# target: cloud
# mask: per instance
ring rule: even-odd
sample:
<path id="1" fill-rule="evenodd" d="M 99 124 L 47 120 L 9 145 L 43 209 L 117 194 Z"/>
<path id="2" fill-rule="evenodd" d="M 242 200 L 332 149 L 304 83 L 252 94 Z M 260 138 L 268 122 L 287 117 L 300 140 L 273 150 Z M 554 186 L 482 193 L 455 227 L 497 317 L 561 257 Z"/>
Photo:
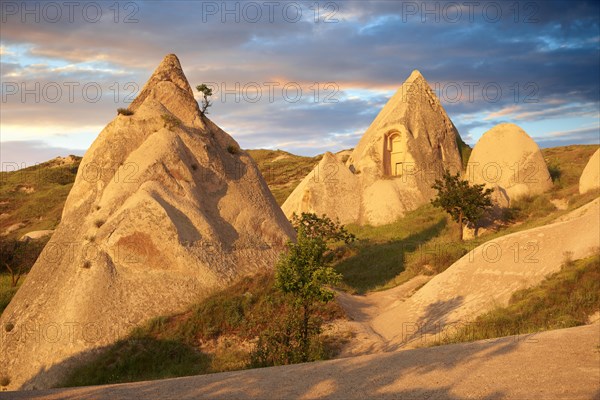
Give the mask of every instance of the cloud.
<path id="1" fill-rule="evenodd" d="M 595 126 L 581 127 L 574 129 L 567 130 L 561 131 L 556 131 L 550 132 L 545 135 L 548 139 L 561 138 L 565 140 L 569 140 L 569 138 L 578 137 L 584 137 L 590 139 L 590 143 L 600 143 L 600 124 L 596 124 Z"/>
<path id="2" fill-rule="evenodd" d="M 216 82 L 230 88 L 255 82 L 298 82 L 307 94 L 311 85 L 332 82 L 339 88 L 339 103 L 327 105 L 278 101 L 255 104 L 248 102 L 216 101 L 210 116 L 248 147 L 287 146 L 286 150 L 316 154 L 325 146 L 351 146 L 385 103 L 390 91 L 396 90 L 413 69 L 419 69 L 433 87 L 463 136 L 476 140 L 483 127 L 500 120 L 540 121 L 553 118 L 588 118 L 598 108 L 600 88 L 600 49 L 597 2 L 530 2 L 524 3 L 478 2 L 471 20 L 463 4 L 459 20 L 453 20 L 453 11 L 444 3 L 373 1 L 320 2 L 317 14 L 313 2 L 297 1 L 303 17 L 295 23 L 284 17 L 280 6 L 270 21 L 265 7 L 258 22 L 250 22 L 244 2 L 215 2 L 219 10 L 214 14 L 206 13 L 206 2 L 173 1 L 119 2 L 118 22 L 110 3 L 97 2 L 102 8 L 102 19 L 92 24 L 84 19 L 79 8 L 72 23 L 65 18 L 55 23 L 27 21 L 23 24 L 19 15 L 5 15 L 0 46 L 2 82 L 43 86 L 79 83 L 76 101 L 32 101 L 32 94 L 23 101 L 19 92 L 2 101 L 1 124 L 37 129 L 41 138 L 62 127 L 103 126 L 113 117 L 116 108 L 125 105 L 126 85 L 133 82 L 140 88 L 166 53 L 177 53 L 192 86 L 204 82 Z M 80 89 L 89 83 L 98 83 L 104 94 L 98 102 L 88 102 Z M 482 13 L 485 8 L 501 6 L 502 17 L 496 22 Z M 457 85 L 463 92 L 456 102 L 450 85 Z M 489 96 L 497 86 L 502 91 L 498 99 Z M 440 7 L 431 16 L 424 7 Z M 223 4 L 235 14 L 223 14 Z M 476 83 L 472 100 L 468 89 Z M 129 14 L 136 22 L 124 23 Z M 408 6 L 414 3 L 419 7 L 415 12 Z M 116 101 L 113 87 L 120 89 Z M 582 121 L 572 120 L 573 128 Z"/>
<path id="3" fill-rule="evenodd" d="M 498 111 L 490 113 L 489 115 L 484 118 L 484 120 L 490 120 L 494 119 L 508 115 L 514 114 L 516 112 L 522 109 L 520 106 L 516 105 L 510 105 Z"/>

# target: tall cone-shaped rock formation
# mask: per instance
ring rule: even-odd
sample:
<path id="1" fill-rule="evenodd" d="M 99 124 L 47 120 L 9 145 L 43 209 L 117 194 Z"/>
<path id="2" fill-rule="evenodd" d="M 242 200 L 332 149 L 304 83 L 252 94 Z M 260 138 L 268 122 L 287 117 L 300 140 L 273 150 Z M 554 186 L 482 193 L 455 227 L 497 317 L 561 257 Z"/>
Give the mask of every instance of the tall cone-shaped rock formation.
<path id="1" fill-rule="evenodd" d="M 276 203 L 254 162 L 230 136 L 201 114 L 176 55 L 167 55 L 130 107 L 132 116 L 119 115 L 102 131 L 81 162 L 75 183 L 67 199 L 60 224 L 21 287 L 1 317 L 0 374 L 10 378 L 10 389 L 46 388 L 57 383 L 71 366 L 83 360 L 97 348 L 108 345 L 129 332 L 131 328 L 153 317 L 180 311 L 212 288 L 223 287 L 242 275 L 271 268 L 287 240 L 293 236 L 293 229 Z"/>
<path id="2" fill-rule="evenodd" d="M 416 69 L 383 108 L 367 130 L 344 165 L 326 157 L 294 191 L 281 207 L 287 215 L 303 212 L 313 212 L 339 218 L 341 223 L 353 223 L 379 225 L 392 222 L 406 213 L 427 202 L 436 192 L 430 187 L 446 168 L 455 173 L 461 170 L 461 159 L 457 143 L 458 132 L 424 77 Z"/>

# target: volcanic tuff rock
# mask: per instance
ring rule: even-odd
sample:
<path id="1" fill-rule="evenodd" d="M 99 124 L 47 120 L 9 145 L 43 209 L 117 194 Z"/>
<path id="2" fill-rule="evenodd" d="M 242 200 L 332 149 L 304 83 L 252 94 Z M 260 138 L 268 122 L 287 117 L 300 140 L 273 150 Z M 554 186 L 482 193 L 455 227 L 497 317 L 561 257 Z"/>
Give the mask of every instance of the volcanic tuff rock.
<path id="1" fill-rule="evenodd" d="M 110 344 L 129 332 L 131 328 L 153 317 L 178 312 L 213 288 L 223 287 L 240 276 L 272 267 L 284 245 L 295 233 L 277 205 L 254 162 L 229 135 L 202 115 L 176 55 L 167 55 L 130 107 L 133 116 L 119 115 L 105 127 L 83 158 L 75 182 L 64 207 L 62 221 L 21 287 L 1 317 L 0 374 L 10 378 L 10 389 L 46 388 L 58 382 L 71 365 L 80 362 L 96 348 Z"/>
<path id="2" fill-rule="evenodd" d="M 598 253 L 598 244 L 600 240 L 600 199 L 597 198 L 589 203 L 567 214 L 550 224 L 506 235 L 484 243 L 472 250 L 441 273 L 437 275 L 404 302 L 397 302 L 385 312 L 377 316 L 372 325 L 375 332 L 394 343 L 412 346 L 418 346 L 445 336 L 444 330 L 451 332 L 473 321 L 480 314 L 508 304 L 512 294 L 519 290 L 537 285 L 549 275 L 560 270 L 568 253 L 575 260 L 588 257 Z"/>
<path id="3" fill-rule="evenodd" d="M 496 186 L 504 190 L 511 201 L 525 196 L 543 193 L 552 187 L 552 181 L 542 154 L 538 146 L 528 134 L 515 124 L 504 123 L 496 126 L 484 133 L 473 149 L 468 164 L 466 173 L 468 178 L 472 183 L 483 184 L 491 188 Z"/>
<path id="4" fill-rule="evenodd" d="M 320 162 L 315 167 L 312 172 L 308 174 L 286 200 L 282 207 L 285 213 L 291 217 L 291 213 L 311 212 L 319 215 L 326 214 L 329 218 L 338 219 L 343 223 L 357 221 L 359 217 L 360 192 L 359 181 L 340 159 L 330 152 L 326 152 Z"/>
<path id="5" fill-rule="evenodd" d="M 579 185 L 579 193 L 582 194 L 595 189 L 600 188 L 600 149 L 598 149 L 592 156 L 586 165 L 584 169 L 580 178 Z"/>
<path id="6" fill-rule="evenodd" d="M 461 160 L 457 144 L 458 132 L 424 77 L 418 71 L 414 71 L 383 108 L 361 139 L 344 165 L 330 157 L 320 163 L 295 190 L 281 207 L 287 215 L 303 212 L 313 212 L 339 218 L 341 223 L 354 223 L 378 225 L 393 222 L 399 217 L 425 203 L 435 195 L 432 185 L 446 168 L 455 173 L 461 170 Z"/>

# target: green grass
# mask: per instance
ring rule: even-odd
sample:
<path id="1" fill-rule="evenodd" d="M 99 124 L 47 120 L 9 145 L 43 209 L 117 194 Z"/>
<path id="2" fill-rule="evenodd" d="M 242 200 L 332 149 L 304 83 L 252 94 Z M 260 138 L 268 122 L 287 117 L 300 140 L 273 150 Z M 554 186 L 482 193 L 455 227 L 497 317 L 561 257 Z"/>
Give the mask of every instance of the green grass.
<path id="1" fill-rule="evenodd" d="M 558 210 L 549 201 L 549 195 L 544 194 L 539 196 L 530 197 L 517 202 L 512 212 L 511 223 L 497 231 L 488 232 L 476 238 L 462 242 L 458 242 L 458 226 L 442 211 L 428 204 L 408 213 L 394 223 L 377 227 L 349 225 L 348 230 L 357 236 L 358 240 L 356 244 L 340 247 L 337 251 L 341 256 L 335 267 L 343 276 L 343 284 L 341 288 L 356 293 L 389 289 L 403 283 L 418 274 L 432 275 L 442 272 L 469 251 L 489 240 L 509 234 L 547 224 L 562 215 L 594 199 L 594 194 L 579 195 L 574 196 L 568 210 Z"/>
<path id="2" fill-rule="evenodd" d="M 253 341 L 262 332 L 278 328 L 277 324 L 281 317 L 290 312 L 282 293 L 273 287 L 274 274 L 262 274 L 244 278 L 237 283 L 223 290 L 216 292 L 192 306 L 182 314 L 155 318 L 135 330 L 125 339 L 103 350 L 83 365 L 73 370 L 71 374 L 60 386 L 76 386 L 138 381 L 209 373 L 248 368 Z M 318 314 L 325 322 L 345 316 L 338 304 L 330 303 L 320 308 Z M 327 345 L 321 358 L 333 357 L 339 344 L 324 335 L 320 340 Z"/>
<path id="3" fill-rule="evenodd" d="M 459 152 L 461 156 L 462 164 L 462 168 L 465 169 L 467 167 L 470 155 L 471 155 L 472 149 L 469 145 L 464 142 L 460 136 L 461 135 L 457 135 L 456 140 L 457 145 Z"/>
<path id="4" fill-rule="evenodd" d="M 404 217 L 391 224 L 376 227 L 349 225 L 348 230 L 357 236 L 358 242 L 338 251 L 342 256 L 335 269 L 343 275 L 343 289 L 358 293 L 363 293 L 374 290 L 381 290 L 396 286 L 421 273 L 432 274 L 441 272 L 468 251 L 470 244 L 456 241 L 458 233 L 456 225 L 448 220 L 445 213 L 428 204 L 408 213 Z"/>
<path id="5" fill-rule="evenodd" d="M 560 197 L 567 198 L 572 195 L 578 194 L 578 185 L 580 176 L 592 155 L 598 149 L 598 145 L 573 145 L 560 147 L 542 149 L 542 153 L 553 179 L 554 186 L 551 193 L 554 198 Z"/>
<path id="6" fill-rule="evenodd" d="M 92 363 L 86 364 L 78 368 L 66 378 L 61 386 L 66 387 L 94 385 L 161 379 L 207 373 L 210 369 L 210 357 L 191 346 L 172 340 L 159 340 L 143 335 L 138 337 L 134 336 L 116 343 L 109 350 L 101 352 Z"/>
<path id="7" fill-rule="evenodd" d="M 18 282 L 16 287 L 12 287 L 11 277 L 9 273 L 2 272 L 4 273 L 0 273 L 0 315 L 8 305 L 14 295 L 22 284 L 25 278 L 23 275 Z"/>
<path id="8" fill-rule="evenodd" d="M 80 157 L 76 157 L 76 163 L 68 165 L 57 166 L 52 160 L 38 165 L 13 172 L 0 172 L 0 214 L 4 214 L 0 221 L 0 232 L 5 231 L 9 226 L 20 223 L 25 225 L 5 237 L 9 239 L 18 238 L 29 231 L 53 229 L 59 224 L 64 204 L 73 184 L 80 161 Z"/>
<path id="9" fill-rule="evenodd" d="M 175 116 L 171 114 L 162 114 L 161 117 L 163 121 L 163 127 L 164 127 L 170 130 L 177 128 L 175 127 L 180 127 L 182 124 L 181 120 Z"/>
<path id="10" fill-rule="evenodd" d="M 467 324 L 454 333 L 435 343 L 437 345 L 478 340 L 514 335 L 532 333 L 547 330 L 572 327 L 586 324 L 590 315 L 600 311 L 600 256 L 596 256 L 576 261 L 567 261 L 559 272 L 549 276 L 537 286 L 515 292 L 510 299 L 508 306 L 497 308 L 476 318 L 472 323 Z"/>

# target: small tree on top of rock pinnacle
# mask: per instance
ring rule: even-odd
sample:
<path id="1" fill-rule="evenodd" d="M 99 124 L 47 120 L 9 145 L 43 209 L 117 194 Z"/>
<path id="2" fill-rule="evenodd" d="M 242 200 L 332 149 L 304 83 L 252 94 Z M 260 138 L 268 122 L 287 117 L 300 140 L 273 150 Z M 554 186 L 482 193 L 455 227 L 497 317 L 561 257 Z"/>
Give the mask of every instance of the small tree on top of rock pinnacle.
<path id="1" fill-rule="evenodd" d="M 479 185 L 478 184 L 472 185 L 467 181 L 460 178 L 460 174 L 452 175 L 447 169 L 443 175 L 441 180 L 437 179 L 431 188 L 438 190 L 437 196 L 431 201 L 432 205 L 444 209 L 459 225 L 459 237 L 462 242 L 463 238 L 463 224 L 469 222 L 474 224 L 481 218 L 486 210 L 492 205 L 491 198 L 492 189 L 485 189 L 483 184 Z"/>
<path id="2" fill-rule="evenodd" d="M 196 86 L 196 90 L 202 93 L 203 95 L 202 105 L 201 108 L 201 112 L 203 115 L 207 114 L 206 110 L 211 106 L 212 106 L 212 104 L 209 99 L 210 96 L 212 96 L 212 89 L 210 88 L 205 84 L 201 84 L 201 85 Z"/>

